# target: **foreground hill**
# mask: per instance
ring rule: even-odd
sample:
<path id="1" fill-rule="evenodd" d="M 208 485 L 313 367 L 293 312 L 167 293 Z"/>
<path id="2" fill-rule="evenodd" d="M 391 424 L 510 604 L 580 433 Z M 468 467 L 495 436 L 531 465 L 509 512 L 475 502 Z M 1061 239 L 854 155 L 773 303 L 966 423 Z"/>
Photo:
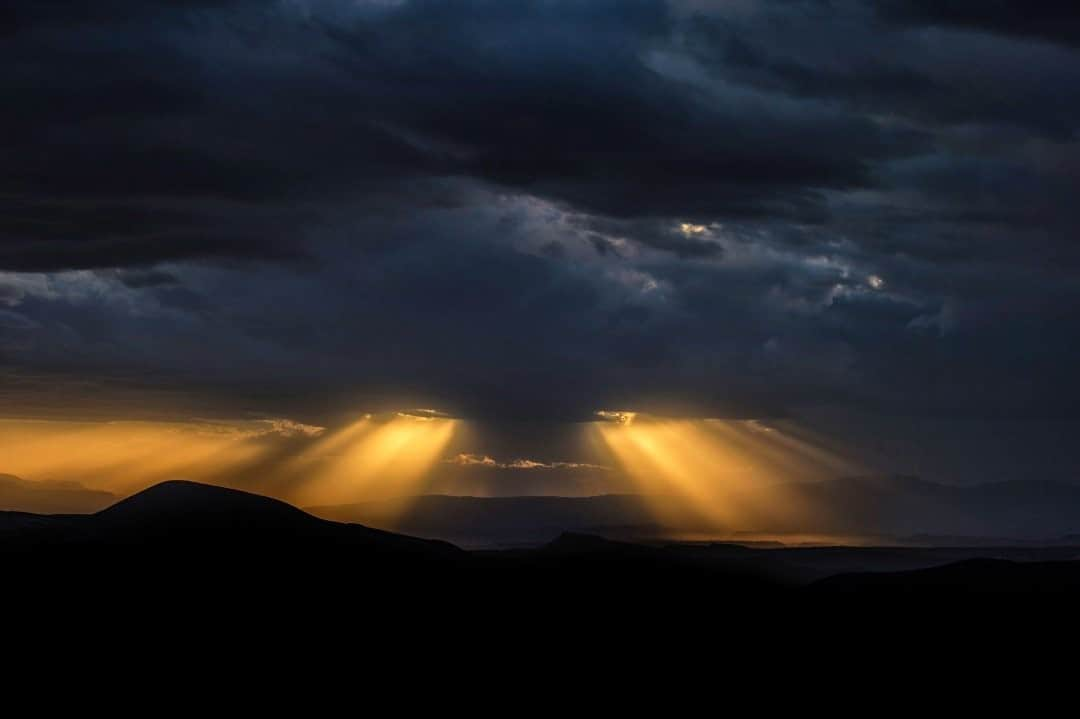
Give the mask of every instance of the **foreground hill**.
<path id="1" fill-rule="evenodd" d="M 55 604 L 129 605 L 131 601 L 173 604 L 212 602 L 214 595 L 229 595 L 247 602 L 299 600 L 306 596 L 324 598 L 355 590 L 359 586 L 393 586 L 402 580 L 436 571 L 445 573 L 468 556 L 450 544 L 402 536 L 367 527 L 323 521 L 283 502 L 240 491 L 182 481 L 172 481 L 154 486 L 92 515 L 34 515 L 0 512 L 0 560 L 7 586 L 20 588 L 9 600 L 44 606 Z"/>
<path id="2" fill-rule="evenodd" d="M 215 558 L 236 551 L 257 552 L 248 558 L 255 560 L 269 551 L 297 553 L 316 546 L 323 549 L 372 549 L 383 555 L 405 554 L 440 558 L 464 554 L 448 543 L 412 538 L 362 526 L 324 521 L 280 500 L 232 489 L 178 480 L 155 485 L 93 514 L 35 515 L 24 513 L 0 513 L 0 551 L 16 558 L 30 550 L 56 553 L 117 550 L 132 552 L 169 552 L 196 554 L 209 550 Z"/>
<path id="3" fill-rule="evenodd" d="M 339 607 L 350 602 L 377 603 L 388 611 L 419 602 L 442 611 L 453 605 L 497 602 L 497 609 L 511 611 L 518 603 L 559 605 L 583 592 L 617 601 L 628 597 L 667 596 L 673 599 L 687 591 L 719 592 L 729 599 L 773 592 L 775 583 L 743 568 L 677 556 L 661 548 L 597 541 L 561 543 L 545 549 L 502 553 L 469 553 L 447 543 L 415 538 L 358 525 L 323 520 L 276 499 L 224 488 L 181 481 L 161 483 L 92 515 L 35 515 L 0 512 L 0 555 L 6 580 L 23 591 L 7 598 L 40 603 L 78 596 L 80 600 L 133 594 L 171 603 L 180 598 L 200 602 L 214 595 L 241 596 L 245 602 L 287 601 Z"/>
<path id="4" fill-rule="evenodd" d="M 640 544 L 569 532 L 540 547 L 498 551 L 465 551 L 448 544 L 319 518 L 277 500 L 240 491 L 186 482 L 165 482 L 90 515 L 39 515 L 0 512 L 0 569 L 7 588 L 0 605 L 17 615 L 134 612 L 154 626 L 165 617 L 187 617 L 192 611 L 237 613 L 279 623 L 319 615 L 374 625 L 419 617 L 484 617 L 490 628 L 543 617 L 718 617 L 762 610 L 780 616 L 819 598 L 868 593 L 900 600 L 916 588 L 930 586 L 936 594 L 1007 591 L 1070 593 L 1080 591 L 1080 561 L 1080 546 L 1033 546 L 986 548 L 745 546 L 736 544 Z M 969 564 L 980 556 L 991 564 Z"/>

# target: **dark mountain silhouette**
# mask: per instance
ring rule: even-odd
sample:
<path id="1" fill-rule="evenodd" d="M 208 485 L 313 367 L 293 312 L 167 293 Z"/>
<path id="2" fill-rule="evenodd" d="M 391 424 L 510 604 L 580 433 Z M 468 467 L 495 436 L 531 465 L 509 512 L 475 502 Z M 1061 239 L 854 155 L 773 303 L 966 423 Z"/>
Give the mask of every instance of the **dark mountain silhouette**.
<path id="1" fill-rule="evenodd" d="M 442 558 L 465 555 L 461 550 L 442 542 L 412 538 L 362 526 L 324 521 L 281 501 L 242 491 L 178 480 L 158 484 L 91 515 L 29 515 L 25 513 L 0 513 L 0 550 L 13 561 L 28 557 L 36 561 L 42 557 L 62 561 L 94 555 L 97 564 L 112 562 L 116 566 L 137 560 L 153 563 L 165 559 L 198 562 L 208 569 L 221 568 L 242 560 L 242 570 L 305 558 L 306 567 L 324 563 L 342 555 L 384 563 L 402 558 Z"/>
<path id="2" fill-rule="evenodd" d="M 1080 486 L 1042 481 L 1017 481 L 960 487 L 939 484 L 902 476 L 836 479 L 824 482 L 781 484 L 783 501 L 805 508 L 806 520 L 759 520 L 747 535 L 730 534 L 751 541 L 755 533 L 795 533 L 872 536 L 883 542 L 939 546 L 995 545 L 1057 539 L 1080 528 Z M 611 495 L 592 497 L 518 497 L 490 498 L 431 495 L 412 498 L 404 515 L 398 513 L 399 503 L 377 502 L 309 508 L 317 516 L 387 528 L 419 536 L 438 538 L 468 546 L 540 545 L 564 532 L 592 533 L 628 538 L 671 536 L 684 530 L 707 531 L 708 527 L 662 527 L 649 512 L 646 498 L 633 495 Z M 732 528 L 721 528 L 724 535 Z"/>
<path id="3" fill-rule="evenodd" d="M 92 515 L 36 515 L 0 512 L 0 558 L 6 588 L 5 603 L 17 611 L 113 611 L 119 605 L 141 613 L 150 626 L 194 611 L 240 611 L 276 627 L 296 616 L 362 616 L 368 623 L 424 616 L 498 616 L 507 628 L 523 618 L 641 615 L 683 616 L 691 606 L 727 617 L 753 610 L 779 611 L 797 597 L 830 597 L 840 593 L 876 592 L 900 596 L 910 588 L 928 586 L 939 592 L 1001 591 L 1080 591 L 1080 561 L 1080 547 L 1036 546 L 985 548 L 746 546 L 728 543 L 635 543 L 568 531 L 539 547 L 467 552 L 449 544 L 319 518 L 274 499 L 230 489 L 177 481 L 159 484 Z M 974 558 L 986 558 L 990 564 L 967 563 Z"/>
<path id="4" fill-rule="evenodd" d="M 583 597 L 612 607 L 632 596 L 636 602 L 653 595 L 663 604 L 685 591 L 723 594 L 727 602 L 774 593 L 776 583 L 751 569 L 679 555 L 665 548 L 608 542 L 598 538 L 564 537 L 545 549 L 470 553 L 443 542 L 414 538 L 367 527 L 323 520 L 277 500 L 229 489 L 178 481 L 159 484 L 92 515 L 54 515 L 0 514 L 0 553 L 5 581 L 21 590 L 10 599 L 41 607 L 78 597 L 79 602 L 115 602 L 134 596 L 151 603 L 205 603 L 210 597 L 225 596 L 249 609 L 288 602 L 291 610 L 348 612 L 359 605 L 398 616 L 406 606 L 418 606 L 415 612 L 450 612 L 455 607 L 489 606 L 492 612 L 512 613 L 527 605 L 539 611 L 576 605 Z"/>
<path id="5" fill-rule="evenodd" d="M 824 579 L 814 584 L 811 589 L 816 593 L 837 594 L 851 593 L 889 597 L 981 595 L 994 594 L 1071 594 L 1080 592 L 1080 561 L 1039 562 L 1016 562 L 999 559 L 976 558 L 942 566 L 910 571 L 843 574 Z"/>
<path id="6" fill-rule="evenodd" d="M 928 546 L 965 546 L 1054 540 L 1080 531 L 1080 485 L 1028 480 L 959 487 L 926 482 L 910 476 L 852 478 L 783 485 L 785 500 L 804 507 L 810 520 L 796 522 L 760 521 L 757 526 L 733 528 L 759 533 L 798 533 L 875 536 L 887 541 Z M 662 527 L 650 513 L 645 498 L 633 495 L 610 495 L 591 497 L 465 497 L 435 495 L 413 498 L 402 515 L 397 502 L 374 502 L 309 508 L 309 512 L 327 520 L 356 523 L 415 536 L 446 540 L 469 548 L 544 544 L 566 531 L 636 539 L 677 534 L 680 530 L 708 530 L 704 527 Z M 53 514 L 90 513 L 113 504 L 115 496 L 67 482 L 31 481 L 0 474 L 0 510 Z M 165 483 L 167 497 L 156 509 L 148 505 L 163 490 L 141 493 L 111 508 L 106 516 L 118 517 L 130 507 L 142 506 L 138 513 L 152 511 L 159 526 L 165 521 L 165 511 L 174 512 L 206 495 L 192 489 L 188 498 L 181 483 Z M 202 511 L 204 522 L 229 509 Z M 214 503 L 230 504 L 216 494 Z M 752 541 L 753 533 L 739 538 Z"/>
<path id="7" fill-rule="evenodd" d="M 370 526 L 389 528 L 412 535 L 439 538 L 465 545 L 488 546 L 503 544 L 539 544 L 550 541 L 565 532 L 603 533 L 612 530 L 630 530 L 658 529 L 642 497 L 633 495 L 607 495 L 587 497 L 527 496 L 517 497 L 483 497 L 426 495 L 412 498 L 403 514 L 395 502 L 373 502 L 307 508 L 315 515 L 338 521 L 358 522 Z"/>
<path id="8" fill-rule="evenodd" d="M 669 545 L 669 549 L 684 556 L 696 556 L 702 561 L 722 562 L 732 566 L 752 566 L 760 574 L 784 583 L 799 585 L 839 574 L 871 572 L 898 572 L 938 567 L 975 558 L 998 559 L 1013 562 L 1080 561 L 1080 541 L 1071 545 L 1062 544 L 986 545 L 937 547 L 915 546 L 752 546 L 724 543 L 693 544 L 689 543 Z"/>
<path id="9" fill-rule="evenodd" d="M 0 511 L 21 511 L 45 514 L 93 512 L 109 505 L 116 501 L 116 496 L 104 491 L 89 489 L 76 482 L 44 480 L 32 481 L 8 474 L 0 474 Z"/>
<path id="10" fill-rule="evenodd" d="M 469 553 L 444 542 L 420 539 L 362 526 L 323 520 L 278 500 L 235 490 L 183 481 L 161 483 L 92 515 L 56 515 L 0 514 L 0 548 L 8 577 L 41 590 L 61 591 L 58 586 L 83 585 L 151 589 L 159 594 L 203 592 L 209 587 L 258 594 L 312 593 L 325 598 L 329 587 L 335 588 L 334 599 L 375 591 L 380 601 L 404 601 L 427 595 L 437 586 L 440 593 L 486 601 L 490 596 L 515 597 L 526 602 L 586 589 L 611 595 L 620 591 L 642 592 L 660 588 L 658 581 L 723 586 L 730 595 L 767 591 L 770 583 L 748 572 L 715 562 L 686 561 L 660 548 L 619 543 L 618 561 L 596 560 L 595 543 L 568 551 L 567 537 L 543 550 Z M 603 543 L 599 538 L 579 541 Z"/>
<path id="11" fill-rule="evenodd" d="M 160 483 L 119 501 L 97 513 L 98 519 L 116 522 L 140 522 L 152 519 L 155 523 L 168 522 L 185 522 L 193 518 L 213 524 L 219 522 L 230 525 L 240 522 L 254 521 L 276 525 L 285 523 L 310 521 L 310 515 L 287 503 L 268 497 L 239 490 L 181 480 Z"/>

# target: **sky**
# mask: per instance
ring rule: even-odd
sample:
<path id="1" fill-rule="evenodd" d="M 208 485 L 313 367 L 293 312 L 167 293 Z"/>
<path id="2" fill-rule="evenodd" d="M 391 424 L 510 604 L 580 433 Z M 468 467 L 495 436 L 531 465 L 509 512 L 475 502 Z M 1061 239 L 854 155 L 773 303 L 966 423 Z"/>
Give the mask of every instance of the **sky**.
<path id="1" fill-rule="evenodd" d="M 157 423 L 155 433 L 226 426 L 239 437 L 326 438 L 371 416 L 430 408 L 463 427 L 430 458 L 431 467 L 499 470 L 511 492 L 581 493 L 571 482 L 536 483 L 534 461 L 569 474 L 574 465 L 618 465 L 581 448 L 583 423 L 598 431 L 597 410 L 796 427 L 843 448 L 859 471 L 902 472 L 955 483 L 1026 478 L 1077 479 L 1080 337 L 1080 203 L 1080 12 L 1066 4 L 911 0 L 196 0 L 179 4 L 148 0 L 12 0 L 0 8 L 0 78 L 6 109 L 0 119 L 0 378 L 0 447 L 26 447 L 19 421 L 48 435 L 79 423 Z M 61 478 L 101 483 L 79 463 Z M 21 456 L 0 474 L 38 466 Z M 41 452 L 74 452 L 75 444 L 47 445 Z"/>

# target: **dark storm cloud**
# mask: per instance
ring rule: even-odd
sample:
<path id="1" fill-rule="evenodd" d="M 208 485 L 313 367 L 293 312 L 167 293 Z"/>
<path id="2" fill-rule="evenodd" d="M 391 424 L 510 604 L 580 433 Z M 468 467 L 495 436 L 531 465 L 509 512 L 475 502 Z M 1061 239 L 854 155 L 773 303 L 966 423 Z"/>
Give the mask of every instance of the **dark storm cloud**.
<path id="1" fill-rule="evenodd" d="M 0 125 L 5 134 L 5 177 L 0 181 L 2 268 L 35 270 L 141 265 L 182 258 L 287 259 L 303 256 L 301 231 L 295 219 L 282 221 L 290 212 L 310 224 L 302 206 L 400 174 L 432 171 L 426 155 L 361 112 L 370 99 L 339 86 L 340 79 L 317 55 L 322 32 L 277 3 L 197 3 L 180 5 L 113 2 L 92 12 L 75 3 L 19 4 L 10 11 L 21 29 L 0 48 L 6 100 L 15 111 L 5 114 Z M 301 37 L 313 41 L 310 55 L 295 46 Z"/>
<path id="2" fill-rule="evenodd" d="M 1073 2 L 1050 2 L 1034 4 L 1020 0 L 878 0 L 876 4 L 881 16 L 891 21 L 918 26 L 934 25 L 1040 39 L 1080 47 L 1080 11 Z"/>
<path id="3" fill-rule="evenodd" d="M 133 288 L 144 288 L 178 284 L 180 280 L 175 274 L 159 270 L 150 270 L 144 271 L 134 270 L 120 273 L 121 282 L 128 287 Z"/>
<path id="4" fill-rule="evenodd" d="M 570 202 L 577 206 L 614 216 L 671 215 L 792 216 L 817 220 L 821 210 L 816 188 L 869 185 L 868 160 L 906 151 L 912 139 L 862 118 L 724 87 L 697 87 L 659 55 L 676 29 L 663 2 L 558 3 L 411 2 L 376 25 L 360 23 L 334 33 L 346 50 L 340 57 L 358 82 L 375 88 L 390 79 L 396 88 L 382 98 L 387 119 L 459 152 L 463 172 Z"/>
<path id="5" fill-rule="evenodd" d="M 682 42 L 714 71 L 767 90 L 840 103 L 857 112 L 887 113 L 923 124 L 946 125 L 994 124 L 1013 125 L 1063 139 L 1073 136 L 1080 115 L 1080 105 L 1074 92 L 1061 93 L 1080 79 L 1071 49 L 1016 41 L 1016 37 L 963 33 L 950 23 L 940 23 L 907 2 L 896 5 L 911 9 L 910 23 L 882 23 L 862 3 L 762 2 L 743 12 L 707 14 L 696 18 L 687 28 Z M 989 17 L 996 3 L 983 3 Z M 973 22 L 979 14 L 970 11 Z"/>
<path id="6" fill-rule="evenodd" d="M 1080 68 L 1073 13 L 1057 9 L 1018 16 L 1019 3 L 780 2 L 459 0 L 141 3 L 9 2 L 0 59 L 5 102 L 0 149 L 0 367 L 20 371 L 209 395 L 281 413 L 409 400 L 478 418 L 587 417 L 594 409 L 655 407 L 675 412 L 759 416 L 814 403 L 841 403 L 938 413 L 1065 413 L 1080 391 L 1067 367 L 1080 339 L 1076 184 L 1080 177 Z"/>
<path id="7" fill-rule="evenodd" d="M 588 232 L 590 240 L 600 254 L 611 252 L 618 254 L 618 246 L 613 242 L 619 240 L 630 240 L 655 249 L 667 251 L 683 258 L 701 258 L 716 257 L 722 254 L 722 246 L 712 238 L 708 227 L 687 223 L 674 224 L 670 221 L 646 220 L 631 220 L 582 215 L 572 221 Z"/>
<path id="8" fill-rule="evenodd" d="M 820 190 L 872 185 L 869 162 L 909 150 L 911 138 L 864 118 L 728 88 L 703 89 L 674 76 L 648 53 L 669 43 L 674 30 L 668 6 L 656 0 L 587 3 L 439 1 L 392 4 L 270 3 L 149 4 L 114 2 L 93 10 L 72 3 L 22 3 L 9 10 L 19 30 L 3 47 L 5 100 L 17 111 L 5 114 L 4 246 L 0 265 L 19 270 L 144 264 L 187 257 L 289 257 L 287 234 L 247 225 L 239 207 L 232 227 L 204 204 L 226 201 L 248 205 L 322 203 L 372 192 L 372 183 L 399 177 L 466 175 L 568 202 L 583 209 L 614 216 L 775 217 L 821 222 L 825 213 Z M 685 242 L 675 251 L 696 254 Z"/>

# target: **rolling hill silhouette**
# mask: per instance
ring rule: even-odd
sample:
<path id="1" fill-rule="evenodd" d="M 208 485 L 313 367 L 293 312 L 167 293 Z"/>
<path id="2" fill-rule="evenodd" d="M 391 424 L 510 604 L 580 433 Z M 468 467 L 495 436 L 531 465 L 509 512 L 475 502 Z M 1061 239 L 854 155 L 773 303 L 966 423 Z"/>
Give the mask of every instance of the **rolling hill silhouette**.
<path id="1" fill-rule="evenodd" d="M 302 604 L 364 600 L 392 606 L 437 596 L 440 606 L 463 602 L 490 602 L 493 596 L 507 602 L 563 602 L 568 595 L 585 591 L 614 599 L 626 592 L 638 596 L 677 587 L 723 591 L 730 597 L 771 591 L 772 583 L 742 568 L 678 557 L 659 548 L 620 543 L 614 555 L 605 540 L 564 539 L 545 549 L 510 552 L 467 552 L 444 542 L 420 539 L 358 525 L 323 520 L 278 500 L 235 490 L 183 481 L 169 481 L 150 488 L 92 515 L 34 515 L 0 512 L 0 551 L 7 579 L 32 591 L 25 596 L 54 601 L 77 587 L 96 586 L 109 595 L 150 592 L 159 602 L 223 592 L 255 603 L 270 595 Z"/>
<path id="2" fill-rule="evenodd" d="M 397 617 L 408 609 L 419 613 L 487 610 L 500 616 L 560 612 L 576 615 L 597 606 L 609 611 L 685 612 L 688 600 L 700 607 L 753 608 L 780 606 L 797 596 L 806 600 L 864 593 L 900 598 L 917 591 L 934 596 L 975 592 L 1080 592 L 1080 561 L 1080 546 L 976 547 L 972 548 L 748 546 L 724 543 L 640 544 L 567 531 L 541 547 L 469 552 L 449 544 L 319 518 L 283 502 L 247 492 L 183 481 L 161 483 L 91 515 L 46 515 L 0 512 L 0 558 L 9 591 L 7 605 L 62 611 L 66 606 L 129 607 L 135 598 L 140 612 L 157 607 L 206 607 L 224 599 L 247 612 L 288 611 L 348 613 L 359 607 Z"/>
<path id="3" fill-rule="evenodd" d="M 352 524 L 344 524 L 322 520 L 280 500 L 238 490 L 180 480 L 157 484 L 93 514 L 40 516 L 23 513 L 0 513 L 0 533 L 6 535 L 2 547 L 5 552 L 18 552 L 26 542 L 45 547 L 122 548 L 133 551 L 190 552 L 210 546 L 217 555 L 236 549 L 285 552 L 302 551 L 313 544 L 329 550 L 361 549 L 376 550 L 380 556 L 403 554 L 438 557 L 465 554 L 448 543 L 410 537 Z"/>
<path id="4" fill-rule="evenodd" d="M 999 559 L 977 558 L 940 566 L 908 571 L 841 574 L 818 581 L 811 588 L 815 593 L 870 595 L 877 597 L 926 597 L 1003 594 L 1018 595 L 1049 594 L 1075 594 L 1080 592 L 1080 561 L 1034 562 L 1018 562 Z"/>

